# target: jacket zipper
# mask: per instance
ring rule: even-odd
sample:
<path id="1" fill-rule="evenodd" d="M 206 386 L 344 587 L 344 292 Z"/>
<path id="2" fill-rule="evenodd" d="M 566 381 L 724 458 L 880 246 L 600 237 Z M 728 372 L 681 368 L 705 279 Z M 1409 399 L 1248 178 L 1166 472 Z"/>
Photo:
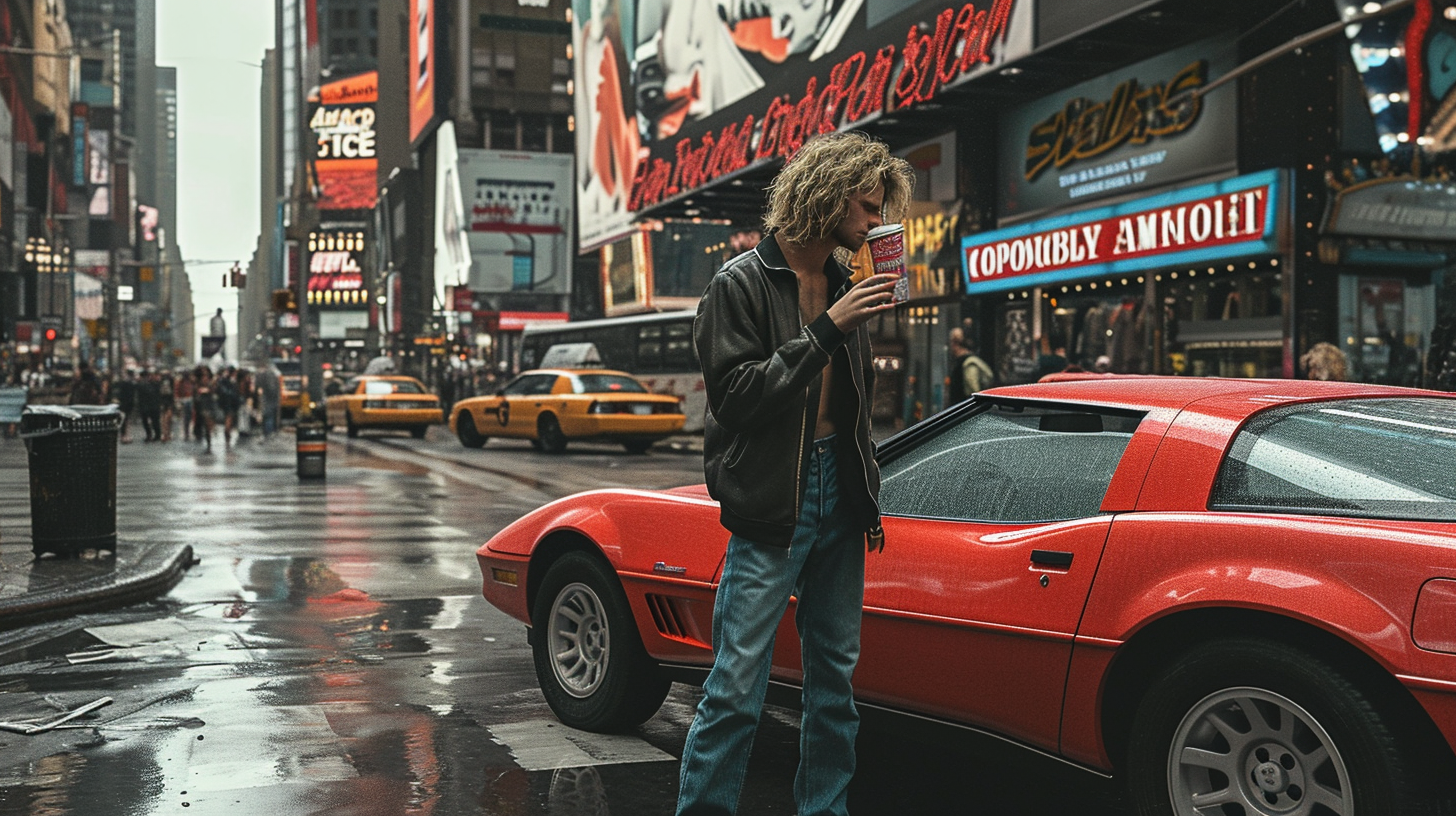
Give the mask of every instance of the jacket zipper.
<path id="1" fill-rule="evenodd" d="M 857 453 L 861 461 L 861 471 L 866 491 L 866 495 L 869 499 L 877 517 L 879 516 L 878 505 L 876 497 L 872 495 L 868 479 L 868 463 L 865 458 L 865 453 L 859 442 L 858 430 L 860 426 L 861 417 L 865 413 L 866 389 L 865 384 L 858 380 L 859 370 L 855 360 L 849 359 L 852 380 L 856 382 L 856 391 L 861 403 L 857 408 L 855 419 L 855 431 L 854 442 Z"/>

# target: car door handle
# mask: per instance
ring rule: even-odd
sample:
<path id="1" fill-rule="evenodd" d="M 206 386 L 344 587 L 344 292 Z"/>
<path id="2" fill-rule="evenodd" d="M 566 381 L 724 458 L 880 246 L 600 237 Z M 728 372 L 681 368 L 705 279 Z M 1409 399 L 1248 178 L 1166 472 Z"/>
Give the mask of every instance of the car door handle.
<path id="1" fill-rule="evenodd" d="M 1033 565 L 1061 568 L 1069 568 L 1073 561 L 1073 552 L 1033 549 L 1030 555 L 1030 560 Z"/>

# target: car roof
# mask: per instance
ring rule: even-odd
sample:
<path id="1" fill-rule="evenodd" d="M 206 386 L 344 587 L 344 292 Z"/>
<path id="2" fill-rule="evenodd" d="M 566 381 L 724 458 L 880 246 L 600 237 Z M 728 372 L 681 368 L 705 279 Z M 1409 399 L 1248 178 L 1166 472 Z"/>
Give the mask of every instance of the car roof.
<path id="1" fill-rule="evenodd" d="M 1104 405 L 1144 410 L 1157 409 L 1181 410 L 1198 403 L 1200 410 L 1208 409 L 1227 417 L 1238 418 L 1278 405 L 1314 400 L 1409 396 L 1454 397 L 1448 393 L 1361 383 L 1274 379 L 1248 379 L 1135 375 L 1061 374 L 1030 384 L 993 388 L 983 392 L 989 396 Z"/>

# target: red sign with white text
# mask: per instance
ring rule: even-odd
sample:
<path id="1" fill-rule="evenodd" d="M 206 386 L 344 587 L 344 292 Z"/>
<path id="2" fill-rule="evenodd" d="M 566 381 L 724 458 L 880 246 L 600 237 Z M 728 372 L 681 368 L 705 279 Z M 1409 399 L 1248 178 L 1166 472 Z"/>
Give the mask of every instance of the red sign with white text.
<path id="1" fill-rule="evenodd" d="M 1261 239 L 1269 228 L 1268 209 L 1273 197 L 1270 184 L 1012 237 L 963 248 L 963 263 L 969 284 L 1034 275 L 1087 266 L 1209 248 Z"/>

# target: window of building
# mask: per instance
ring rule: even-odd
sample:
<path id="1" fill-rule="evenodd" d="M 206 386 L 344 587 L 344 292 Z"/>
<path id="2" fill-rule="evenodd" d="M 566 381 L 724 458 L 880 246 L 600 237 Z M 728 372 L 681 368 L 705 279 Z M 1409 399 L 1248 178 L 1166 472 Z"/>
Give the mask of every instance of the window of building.
<path id="1" fill-rule="evenodd" d="M 489 148 L 502 150 L 518 150 L 516 119 L 514 115 L 507 112 L 495 111 L 490 115 L 488 128 L 489 142 Z"/>
<path id="2" fill-rule="evenodd" d="M 523 114 L 521 118 L 522 128 L 522 133 L 520 149 L 531 151 L 543 152 L 547 150 L 547 122 L 545 116 L 538 114 Z"/>
<path id="3" fill-rule="evenodd" d="M 563 77 L 570 76 L 570 61 L 562 57 L 554 57 L 552 61 L 553 67 L 553 75 Z"/>

